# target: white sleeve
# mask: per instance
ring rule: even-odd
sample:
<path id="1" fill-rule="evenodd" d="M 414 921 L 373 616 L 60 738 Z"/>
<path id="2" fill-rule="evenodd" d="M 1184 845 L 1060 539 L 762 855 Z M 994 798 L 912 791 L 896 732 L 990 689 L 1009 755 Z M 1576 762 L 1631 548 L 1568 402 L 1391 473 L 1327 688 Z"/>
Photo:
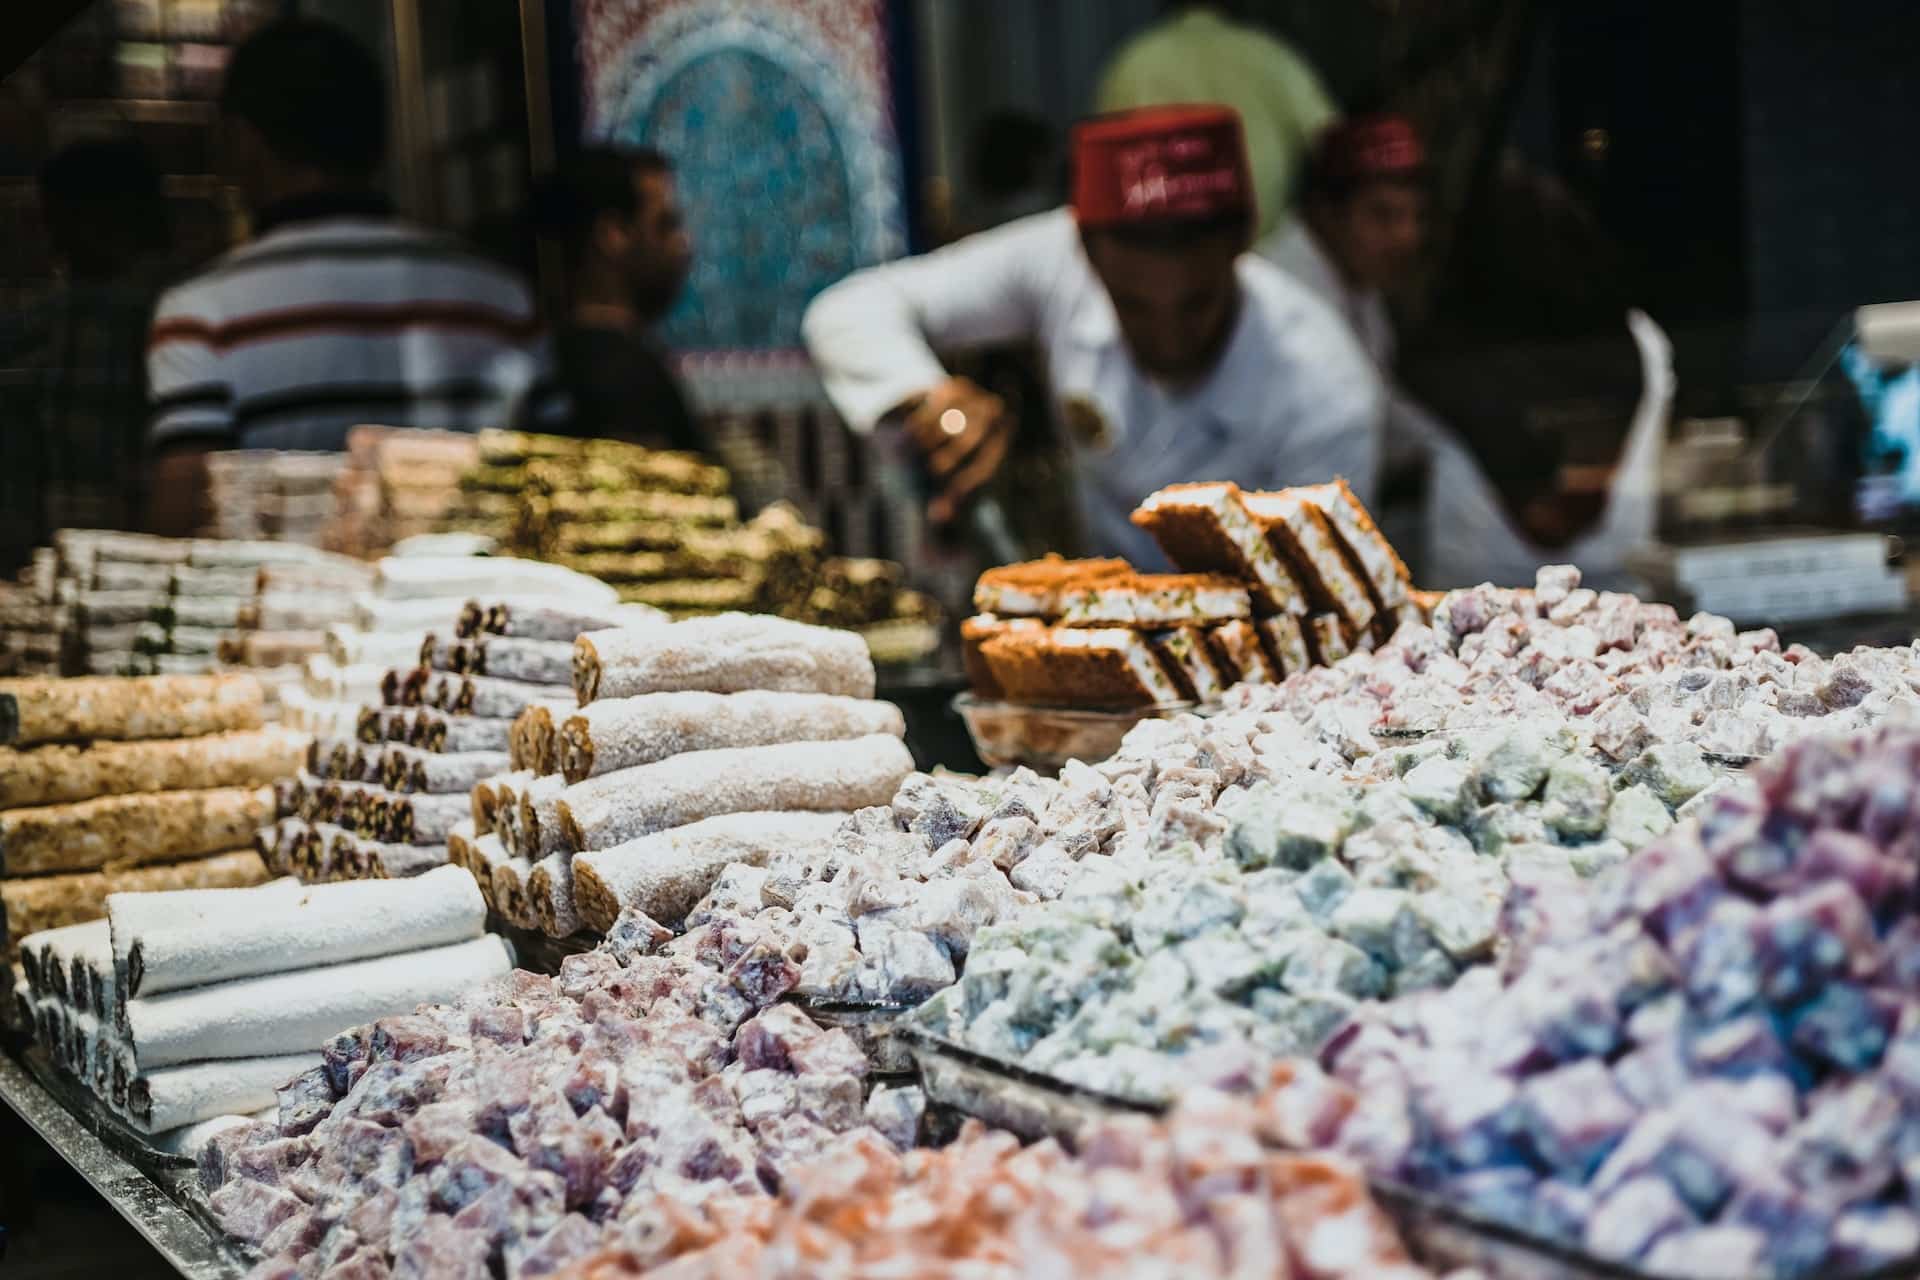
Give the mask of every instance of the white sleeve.
<path id="1" fill-rule="evenodd" d="M 1280 452 L 1281 473 L 1274 477 L 1273 488 L 1300 483 L 1302 474 L 1325 480 L 1340 475 L 1370 509 L 1377 503 L 1388 397 L 1377 370 L 1344 325 L 1328 311 L 1296 349 L 1296 387 L 1289 392 L 1294 418 L 1284 437 L 1301 445 Z"/>
<path id="2" fill-rule="evenodd" d="M 214 325 L 190 305 L 187 289 L 175 289 L 162 296 L 156 308 L 148 339 L 147 364 L 150 415 L 149 447 L 156 447 L 189 439 L 204 439 L 231 444 L 234 431 L 233 393 L 212 340 Z"/>
<path id="3" fill-rule="evenodd" d="M 1039 336 L 1047 294 L 1071 255 L 1080 252 L 1071 215 L 1058 211 L 1030 217 L 966 239 L 926 255 L 859 271 L 820 294 L 809 307 L 802 327 L 805 341 L 832 401 L 853 430 L 867 432 L 890 411 L 939 382 L 947 375 L 934 349 L 978 346 Z"/>

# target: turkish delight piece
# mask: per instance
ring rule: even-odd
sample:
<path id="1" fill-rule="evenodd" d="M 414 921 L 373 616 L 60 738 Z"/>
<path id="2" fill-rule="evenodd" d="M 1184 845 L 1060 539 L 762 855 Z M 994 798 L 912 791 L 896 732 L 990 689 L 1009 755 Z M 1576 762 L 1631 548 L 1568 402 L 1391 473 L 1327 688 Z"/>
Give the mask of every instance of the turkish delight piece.
<path id="1" fill-rule="evenodd" d="M 1630 1180 L 1602 1195 L 1584 1232 L 1584 1248 L 1601 1258 L 1625 1262 L 1641 1259 L 1664 1237 L 1695 1228 L 1698 1221 L 1664 1178 L 1651 1175 Z"/>
<path id="2" fill-rule="evenodd" d="M 1742 1280 L 1765 1273 L 1780 1261 L 1777 1255 L 1770 1255 L 1768 1234 L 1752 1227 L 1713 1226 L 1671 1233 L 1655 1243 L 1645 1257 L 1644 1264 L 1648 1271 L 1660 1276 L 1684 1276 L 1692 1280 Z"/>
<path id="3" fill-rule="evenodd" d="M 1855 1209 L 1842 1213 L 1834 1225 L 1831 1240 L 1830 1264 L 1836 1268 L 1851 1271 L 1866 1270 L 1907 1258 L 1920 1252 L 1920 1218 L 1907 1208 L 1895 1206 L 1880 1206 Z"/>
<path id="4" fill-rule="evenodd" d="M 1890 1039 L 1898 1013 L 1898 1000 L 1890 994 L 1861 988 L 1852 983 L 1832 983 L 1794 1013 L 1790 1020 L 1790 1043 L 1798 1050 L 1847 1071 L 1862 1071 L 1878 1062 Z"/>
<path id="5" fill-rule="evenodd" d="M 1699 747 L 1688 742 L 1661 743 L 1648 749 L 1628 764 L 1621 775 L 1630 783 L 1643 784 L 1670 809 L 1676 809 L 1712 783 L 1713 774 Z"/>
<path id="6" fill-rule="evenodd" d="M 1557 835 L 1568 840 L 1591 839 L 1603 834 L 1613 796 L 1610 777 L 1599 764 L 1578 754 L 1569 754 L 1554 762 L 1547 774 L 1542 817 L 1547 827 Z"/>
<path id="7" fill-rule="evenodd" d="M 1434 755 L 1405 774 L 1404 782 L 1409 798 L 1423 812 L 1440 822 L 1461 825 L 1475 804 L 1470 769 L 1465 763 Z"/>
<path id="8" fill-rule="evenodd" d="M 1538 1155 L 1557 1172 L 1582 1179 L 1624 1135 L 1639 1114 L 1633 1103 L 1617 1088 L 1606 1067 L 1597 1059 L 1588 1059 L 1529 1078 L 1522 1087 L 1520 1099 L 1524 1130 Z"/>
<path id="9" fill-rule="evenodd" d="M 1384 970 L 1360 949 L 1338 939 L 1327 937 L 1309 937 L 1301 941 L 1288 955 L 1282 980 L 1287 991 L 1297 994 L 1335 992 L 1358 998 L 1371 998 L 1380 994 L 1384 984 Z"/>
<path id="10" fill-rule="evenodd" d="M 864 1121 L 901 1151 L 908 1151 L 916 1146 L 920 1126 L 926 1110 L 925 1094 L 917 1086 L 897 1087 L 882 1085 L 876 1087 L 868 1098 L 864 1110 Z"/>
<path id="11" fill-rule="evenodd" d="M 1775 1274 L 1796 1275 L 1816 1274 L 1828 1255 L 1835 1221 L 1834 1213 L 1774 1170 L 1756 1170 L 1719 1217 L 1719 1224 L 1763 1232 L 1775 1258 Z"/>
<path id="12" fill-rule="evenodd" d="M 1605 834 L 1630 849 L 1639 849 L 1672 827 L 1672 818 L 1667 807 L 1652 790 L 1643 784 L 1634 784 L 1617 793 L 1608 811 Z"/>

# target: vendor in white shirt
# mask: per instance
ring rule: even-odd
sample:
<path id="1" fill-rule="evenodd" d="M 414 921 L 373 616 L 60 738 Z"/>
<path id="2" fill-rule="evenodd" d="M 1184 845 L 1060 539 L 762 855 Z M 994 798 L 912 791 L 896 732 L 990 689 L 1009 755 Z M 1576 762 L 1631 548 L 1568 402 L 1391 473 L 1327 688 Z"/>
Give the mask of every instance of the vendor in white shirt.
<path id="1" fill-rule="evenodd" d="M 1225 478 L 1254 489 L 1313 483 L 1341 474 L 1369 499 L 1376 478 L 1383 393 L 1373 365 L 1341 320 L 1307 289 L 1247 250 L 1254 206 L 1239 118 L 1228 108 L 1203 106 L 1156 108 L 1091 119 L 1075 129 L 1073 207 L 1028 217 L 921 257 L 859 272 L 820 295 L 805 317 L 805 338 L 832 400 L 855 431 L 898 420 L 925 454 L 936 487 L 928 516 L 951 522 L 1006 458 L 1014 425 L 999 398 L 945 371 L 934 351 L 1037 339 L 1079 480 L 1079 499 L 1095 551 L 1160 564 L 1158 549 L 1127 518 L 1143 497 L 1168 483 Z"/>

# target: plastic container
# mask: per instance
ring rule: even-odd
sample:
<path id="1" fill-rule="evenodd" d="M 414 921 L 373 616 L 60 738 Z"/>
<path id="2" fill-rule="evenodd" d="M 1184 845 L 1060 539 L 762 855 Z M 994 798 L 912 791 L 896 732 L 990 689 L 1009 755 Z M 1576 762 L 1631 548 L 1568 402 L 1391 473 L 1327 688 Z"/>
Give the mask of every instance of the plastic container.
<path id="1" fill-rule="evenodd" d="M 1143 719 L 1165 719 L 1202 710 L 1194 702 L 1173 702 L 1120 710 L 1033 706 L 979 698 L 970 692 L 956 696 L 952 705 L 964 721 L 981 760 L 991 768 L 1025 766 L 1051 774 L 1073 758 L 1093 764 L 1113 756 L 1128 731 Z"/>

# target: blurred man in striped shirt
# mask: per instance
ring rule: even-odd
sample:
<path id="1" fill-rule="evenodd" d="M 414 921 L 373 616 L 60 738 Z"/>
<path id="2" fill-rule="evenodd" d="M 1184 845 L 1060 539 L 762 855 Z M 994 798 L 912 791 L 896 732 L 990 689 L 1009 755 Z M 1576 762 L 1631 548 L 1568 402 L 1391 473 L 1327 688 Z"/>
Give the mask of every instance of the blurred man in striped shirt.
<path id="1" fill-rule="evenodd" d="M 291 18 L 265 27 L 235 53 L 220 100 L 228 167 L 252 215 L 255 237 L 165 294 L 156 309 L 147 347 L 154 471 L 149 523 L 159 532 L 188 532 L 198 521 L 206 452 L 234 448 L 341 450 L 352 427 L 363 423 L 458 430 L 558 420 L 565 406 L 552 388 L 547 347 L 528 288 L 514 273 L 482 259 L 453 238 L 399 221 L 376 184 L 386 136 L 383 80 L 372 56 L 346 33 L 325 23 Z"/>

